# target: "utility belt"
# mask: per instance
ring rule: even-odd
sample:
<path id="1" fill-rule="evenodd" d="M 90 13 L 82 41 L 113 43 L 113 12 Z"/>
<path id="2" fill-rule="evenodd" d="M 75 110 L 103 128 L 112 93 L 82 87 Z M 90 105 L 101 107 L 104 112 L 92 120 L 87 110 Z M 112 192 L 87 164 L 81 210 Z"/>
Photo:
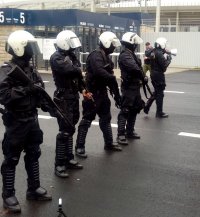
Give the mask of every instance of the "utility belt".
<path id="1" fill-rule="evenodd" d="M 71 89 L 67 88 L 57 88 L 55 92 L 54 93 L 54 102 L 55 100 L 55 99 L 61 101 L 67 99 L 72 99 L 79 98 L 79 95 L 78 90 Z"/>
<path id="2" fill-rule="evenodd" d="M 57 88 L 55 92 L 56 95 L 59 96 L 64 96 L 70 94 L 76 94 L 77 92 L 77 90 L 70 88 Z"/>
<path id="3" fill-rule="evenodd" d="M 121 84 L 124 89 L 134 88 L 138 86 L 140 86 L 140 80 L 139 79 L 135 80 L 130 80 L 132 81 L 127 80 L 123 79 L 125 80 L 122 80 Z"/>
<path id="4" fill-rule="evenodd" d="M 13 114 L 12 115 L 18 119 L 18 118 L 21 119 L 32 118 L 36 116 L 37 116 L 37 111 L 7 111 Z"/>
<path id="5" fill-rule="evenodd" d="M 89 91 L 96 95 L 103 95 L 101 96 L 107 95 L 108 91 L 107 87 L 100 87 L 102 88 L 98 87 L 100 88 L 96 87 L 89 87 L 89 89 L 88 87 Z"/>
<path id="6" fill-rule="evenodd" d="M 2 118 L 4 125 L 8 127 L 13 125 L 13 121 L 21 121 L 36 120 L 37 118 L 37 110 L 31 111 L 16 111 L 4 109 L 3 113 Z"/>

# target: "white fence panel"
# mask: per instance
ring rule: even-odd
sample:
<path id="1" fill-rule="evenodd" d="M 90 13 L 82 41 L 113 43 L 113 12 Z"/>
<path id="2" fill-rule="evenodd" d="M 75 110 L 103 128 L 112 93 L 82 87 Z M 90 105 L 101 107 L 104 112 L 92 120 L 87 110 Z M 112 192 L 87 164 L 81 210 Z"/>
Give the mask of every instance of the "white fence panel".
<path id="1" fill-rule="evenodd" d="M 165 37 L 168 41 L 168 48 L 172 49 L 173 48 L 177 48 L 178 52 L 177 56 L 173 58 L 172 62 L 170 65 L 171 67 L 190 68 L 200 68 L 200 53 L 199 55 L 200 47 L 200 41 L 199 43 L 200 36 L 200 32 L 162 32 L 158 33 L 152 32 L 144 32 L 146 33 L 141 33 L 141 36 L 144 41 L 143 45 L 141 47 L 141 52 L 145 50 L 145 42 L 149 41 L 154 47 L 154 45 L 155 40 L 159 37 Z"/>

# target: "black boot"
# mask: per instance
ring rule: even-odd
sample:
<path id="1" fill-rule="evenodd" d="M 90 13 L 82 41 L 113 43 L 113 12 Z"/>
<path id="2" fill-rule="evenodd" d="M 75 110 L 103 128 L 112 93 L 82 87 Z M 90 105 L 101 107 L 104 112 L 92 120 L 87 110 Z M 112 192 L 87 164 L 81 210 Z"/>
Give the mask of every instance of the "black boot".
<path id="1" fill-rule="evenodd" d="M 70 169 L 83 169 L 83 165 L 80 164 L 80 163 L 73 159 L 72 159 L 68 161 L 66 165 L 67 168 Z"/>
<path id="2" fill-rule="evenodd" d="M 111 151 L 122 151 L 122 149 L 118 144 L 114 144 L 113 142 L 113 138 L 111 125 L 110 122 L 105 122 L 101 121 L 99 122 L 100 126 L 100 127 L 103 133 L 105 143 L 104 148 L 104 150 Z"/>
<path id="3" fill-rule="evenodd" d="M 128 114 L 126 114 L 122 111 L 121 110 L 118 116 L 118 131 L 117 142 L 122 145 L 128 145 L 128 142 L 125 136 L 125 129 L 127 118 L 126 119 L 127 115 Z"/>
<path id="4" fill-rule="evenodd" d="M 104 146 L 104 150 L 109 151 L 122 151 L 122 149 L 120 145 L 113 143 L 111 144 L 105 144 Z"/>
<path id="5" fill-rule="evenodd" d="M 81 158 L 87 158 L 87 153 L 86 155 L 85 148 L 84 147 L 80 148 L 78 148 L 76 147 L 75 153 L 77 154 L 75 155 Z"/>
<path id="6" fill-rule="evenodd" d="M 137 113 L 134 113 L 130 114 L 130 115 L 127 121 L 126 130 L 126 138 L 131 139 L 140 139 L 140 136 L 136 133 L 134 129 L 135 125 L 135 124 Z"/>
<path id="7" fill-rule="evenodd" d="M 78 133 L 76 143 L 75 152 L 77 156 L 83 158 L 87 158 L 87 155 L 85 151 L 85 141 L 88 130 L 91 124 L 91 121 L 83 119 L 82 119 L 79 125 L 78 129 Z"/>
<path id="8" fill-rule="evenodd" d="M 140 139 L 140 137 L 137 133 L 133 131 L 133 132 L 130 133 L 126 135 L 126 138 L 131 139 Z"/>
<path id="9" fill-rule="evenodd" d="M 54 171 L 56 176 L 63 178 L 65 178 L 69 177 L 69 174 L 67 172 L 66 163 L 67 155 L 66 157 L 67 144 L 66 144 L 68 140 L 69 135 L 68 134 L 63 132 L 64 133 L 59 133 L 56 138 L 56 150 L 55 165 L 55 169 Z"/>
<path id="10" fill-rule="evenodd" d="M 46 189 L 45 189 L 41 187 L 38 188 L 34 190 L 28 189 L 26 195 L 26 199 L 29 200 L 45 201 L 47 201 L 52 200 L 52 196 L 47 193 Z"/>
<path id="11" fill-rule="evenodd" d="M 15 213 L 19 213 L 21 212 L 21 208 L 17 199 L 15 195 L 14 183 L 15 181 L 15 167 L 9 169 L 7 165 L 5 165 L 5 161 L 2 165 L 1 170 L 3 182 L 2 194 L 3 202 L 3 207 L 9 211 L 10 212 Z"/>
<path id="12" fill-rule="evenodd" d="M 39 164 L 38 160 L 34 162 L 35 161 L 30 161 L 29 156 L 26 154 L 24 158 L 26 171 L 27 171 L 28 179 L 27 178 L 28 187 L 26 195 L 26 199 L 29 200 L 51 200 L 52 198 L 51 196 L 47 194 L 47 192 L 44 188 L 40 187 L 39 170 Z"/>
<path id="13" fill-rule="evenodd" d="M 67 169 L 65 165 L 63 166 L 57 166 L 55 167 L 55 171 L 54 171 L 56 176 L 63 178 L 65 178 L 69 177 L 69 174 L 67 173 Z"/>
<path id="14" fill-rule="evenodd" d="M 158 93 L 156 97 L 157 111 L 155 116 L 157 117 L 155 118 L 168 118 L 169 115 L 168 114 L 163 112 L 163 105 L 164 93 L 165 92 L 162 91 L 158 92 Z"/>
<path id="15" fill-rule="evenodd" d="M 162 112 L 158 113 L 157 111 L 156 116 L 156 118 L 168 118 L 169 115 L 166 113 Z"/>
<path id="16" fill-rule="evenodd" d="M 151 106 L 155 99 L 155 94 L 153 94 L 148 100 L 146 104 L 145 105 L 145 106 L 143 110 L 145 114 L 148 114 Z"/>
<path id="17" fill-rule="evenodd" d="M 126 135 L 120 135 L 122 136 L 118 136 L 117 139 L 118 144 L 124 145 L 128 145 L 128 142 L 125 136 Z"/>
<path id="18" fill-rule="evenodd" d="M 67 146 L 66 150 L 66 154 L 67 158 L 65 165 L 67 169 L 82 169 L 83 167 L 80 163 L 75 160 L 74 161 L 73 148 L 73 137 L 71 136 L 69 136 L 66 141 L 66 146 Z"/>
<path id="19" fill-rule="evenodd" d="M 21 208 L 17 199 L 15 195 L 5 198 L 3 198 L 3 207 L 9 211 L 9 212 L 16 213 L 21 213 Z"/>

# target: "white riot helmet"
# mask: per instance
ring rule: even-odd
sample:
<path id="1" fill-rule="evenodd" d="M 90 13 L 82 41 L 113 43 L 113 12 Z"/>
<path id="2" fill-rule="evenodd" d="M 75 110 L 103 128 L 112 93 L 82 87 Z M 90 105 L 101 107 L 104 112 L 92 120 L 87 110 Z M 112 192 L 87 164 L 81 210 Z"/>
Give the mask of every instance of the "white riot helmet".
<path id="1" fill-rule="evenodd" d="M 71 49 L 69 48 L 74 49 L 80 47 L 81 47 L 81 43 L 79 39 L 75 33 L 73 31 L 69 30 L 64 30 L 62 31 L 57 35 L 56 42 L 57 47 L 61 49 L 62 50 L 64 50 L 67 51 Z"/>
<path id="2" fill-rule="evenodd" d="M 124 42 L 132 44 L 138 44 L 136 45 L 143 43 L 142 37 L 141 39 L 136 33 L 132 32 L 126 32 L 122 37 L 122 42 Z"/>
<path id="3" fill-rule="evenodd" d="M 116 48 L 120 46 L 121 46 L 120 40 L 117 37 L 113 32 L 107 31 L 105 32 L 103 32 L 99 37 L 99 39 L 104 48 L 108 49 L 108 48 L 112 47 L 110 46 L 112 45 Z"/>
<path id="4" fill-rule="evenodd" d="M 6 43 L 6 51 L 12 55 L 19 57 L 23 57 L 25 53 L 25 55 L 29 55 L 30 57 L 34 55 L 36 55 L 40 53 L 40 50 L 38 44 L 36 40 L 32 34 L 26 31 L 22 30 L 18 30 L 10 34 Z"/>
<path id="5" fill-rule="evenodd" d="M 155 48 L 159 48 L 160 46 L 161 49 L 165 49 L 166 48 L 167 40 L 167 39 L 163 37 L 159 37 L 159 39 L 158 37 L 155 43 Z"/>

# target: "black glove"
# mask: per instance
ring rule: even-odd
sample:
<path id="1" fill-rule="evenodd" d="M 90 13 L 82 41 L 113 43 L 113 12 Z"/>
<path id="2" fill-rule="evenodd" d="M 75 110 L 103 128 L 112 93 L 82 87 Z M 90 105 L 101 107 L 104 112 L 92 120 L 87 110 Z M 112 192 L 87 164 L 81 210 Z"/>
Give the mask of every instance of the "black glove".
<path id="1" fill-rule="evenodd" d="M 59 116 L 58 112 L 55 108 L 50 106 L 48 103 L 48 101 L 47 103 L 44 99 L 41 103 L 40 108 L 41 106 L 42 111 L 47 112 L 51 115 L 50 116 L 54 117 L 58 117 Z"/>

